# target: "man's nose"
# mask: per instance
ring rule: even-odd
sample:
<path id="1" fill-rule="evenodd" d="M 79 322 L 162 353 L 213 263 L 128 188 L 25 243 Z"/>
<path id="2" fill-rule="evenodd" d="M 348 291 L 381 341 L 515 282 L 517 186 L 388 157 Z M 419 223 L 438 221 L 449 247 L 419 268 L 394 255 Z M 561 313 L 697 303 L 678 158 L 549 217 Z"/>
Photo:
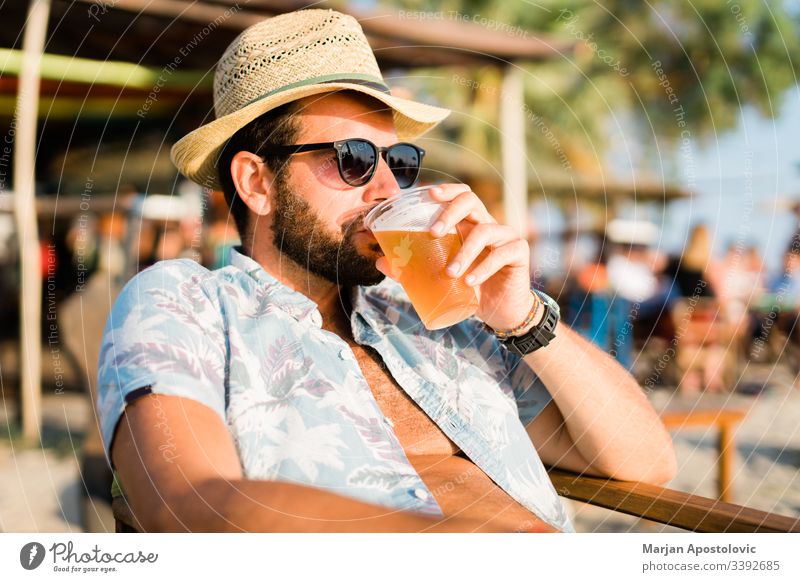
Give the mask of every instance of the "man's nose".
<path id="1" fill-rule="evenodd" d="M 396 179 L 385 160 L 380 155 L 373 179 L 365 187 L 363 193 L 363 198 L 366 203 L 376 203 L 395 195 L 401 191 Z"/>

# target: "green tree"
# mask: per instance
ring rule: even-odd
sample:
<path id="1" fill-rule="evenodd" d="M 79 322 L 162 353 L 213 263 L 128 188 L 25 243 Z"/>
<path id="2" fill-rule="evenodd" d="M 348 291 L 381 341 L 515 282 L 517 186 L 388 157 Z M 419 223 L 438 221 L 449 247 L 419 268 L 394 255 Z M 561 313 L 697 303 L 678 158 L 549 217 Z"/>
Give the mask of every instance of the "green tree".
<path id="1" fill-rule="evenodd" d="M 736 126 L 744 106 L 753 106 L 765 116 L 779 116 L 782 93 L 797 82 L 800 17 L 797 2 L 756 0 L 692 0 L 686 3 L 672 0 L 554 0 L 498 2 L 494 0 L 382 0 L 386 8 L 463 14 L 469 20 L 475 15 L 529 31 L 543 33 L 575 43 L 573 53 L 546 63 L 526 64 L 526 102 L 529 109 L 541 117 L 579 169 L 589 169 L 602 157 L 611 116 L 624 115 L 638 130 L 644 143 L 665 145 L 665 141 L 680 139 L 685 130 L 695 139 L 710 139 Z M 476 118 L 498 106 L 496 91 L 494 107 L 475 89 L 441 81 L 426 88 L 446 101 L 476 108 Z M 489 156 L 497 151 L 490 127 L 476 128 L 477 120 L 459 130 L 470 146 L 485 147 Z M 558 151 L 540 132 L 528 132 L 532 155 L 555 164 Z M 460 72 L 487 86 L 498 79 L 496 71 L 477 70 Z"/>

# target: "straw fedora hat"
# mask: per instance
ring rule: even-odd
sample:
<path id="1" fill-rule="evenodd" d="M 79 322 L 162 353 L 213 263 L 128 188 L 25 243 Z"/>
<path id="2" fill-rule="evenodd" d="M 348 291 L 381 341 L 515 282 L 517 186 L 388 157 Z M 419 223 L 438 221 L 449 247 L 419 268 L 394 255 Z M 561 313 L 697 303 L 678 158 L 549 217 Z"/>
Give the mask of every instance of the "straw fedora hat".
<path id="1" fill-rule="evenodd" d="M 213 97 L 216 119 L 184 136 L 171 148 L 171 159 L 181 173 L 205 187 L 221 189 L 216 164 L 221 148 L 235 132 L 261 115 L 281 105 L 307 96 L 343 90 L 352 90 L 372 96 L 392 110 L 397 135 L 403 140 L 413 139 L 431 129 L 449 114 L 449 110 L 420 103 L 392 95 L 381 74 L 370 46 L 357 20 L 351 16 L 331 10 L 309 9 L 284 14 L 267 19 L 244 30 L 229 46 L 219 61 L 215 72 Z"/>

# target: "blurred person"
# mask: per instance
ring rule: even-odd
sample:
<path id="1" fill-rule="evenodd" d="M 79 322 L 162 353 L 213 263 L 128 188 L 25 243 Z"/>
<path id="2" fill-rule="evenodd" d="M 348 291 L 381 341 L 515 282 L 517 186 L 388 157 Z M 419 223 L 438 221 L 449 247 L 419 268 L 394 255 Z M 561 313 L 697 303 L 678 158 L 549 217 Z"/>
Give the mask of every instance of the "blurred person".
<path id="1" fill-rule="evenodd" d="M 663 270 L 663 258 L 661 254 L 653 250 L 652 246 L 658 239 L 658 231 L 656 225 L 647 221 L 638 220 L 614 219 L 608 223 L 606 230 L 608 284 L 612 291 L 629 301 L 643 306 L 657 300 L 664 291 L 657 273 Z"/>
<path id="2" fill-rule="evenodd" d="M 714 394 L 731 389 L 735 367 L 739 357 L 742 334 L 738 331 L 742 322 L 747 318 L 747 308 L 742 306 L 731 292 L 749 278 L 739 276 L 746 272 L 747 260 L 741 260 L 734 246 L 730 248 L 724 262 L 716 261 L 713 256 L 711 230 L 705 225 L 698 225 L 693 228 L 687 245 L 680 258 L 671 260 L 666 272 L 674 279 L 675 291 L 679 292 L 681 299 L 673 302 L 671 310 L 677 345 L 677 362 L 680 370 L 679 389 L 683 395 L 696 394 L 703 390 Z"/>
<path id="3" fill-rule="evenodd" d="M 649 221 L 616 219 L 607 224 L 607 265 L 609 285 L 612 292 L 627 300 L 635 308 L 637 321 L 654 319 L 663 309 L 665 299 L 668 293 L 668 286 L 662 276 L 666 259 L 663 253 L 653 247 L 658 240 L 658 227 Z"/>
<path id="4" fill-rule="evenodd" d="M 82 212 L 75 215 L 66 236 L 66 243 L 71 255 L 72 269 L 80 275 L 79 279 L 84 281 L 96 269 L 99 249 L 99 226 L 97 217 L 92 213 Z"/>
<path id="5" fill-rule="evenodd" d="M 113 303 L 120 291 L 125 264 L 125 254 L 122 243 L 125 233 L 125 219 L 121 213 L 105 213 L 98 218 L 98 237 L 97 268 L 84 284 L 80 285 L 74 293 L 58 304 L 58 319 L 62 342 L 67 352 L 73 355 L 79 364 L 80 379 L 93 413 L 97 400 L 97 369 L 103 328 Z M 92 413 L 86 435 L 81 445 L 80 465 L 81 489 L 81 527 L 88 532 L 113 532 L 114 522 L 111 506 L 112 473 L 106 460 L 98 416 Z"/>
<path id="6" fill-rule="evenodd" d="M 705 224 L 695 225 L 692 230 L 688 242 L 681 255 L 671 257 L 666 266 L 664 272 L 674 283 L 674 290 L 680 297 L 714 297 L 718 294 L 715 289 L 718 284 L 719 276 L 719 265 L 713 261 L 712 252 L 712 239 L 710 230 Z"/>
<path id="7" fill-rule="evenodd" d="M 203 264 L 213 270 L 227 266 L 231 249 L 242 244 L 228 205 L 225 201 L 224 193 L 219 190 L 214 190 L 209 194 L 208 205 L 208 223 L 203 236 L 204 257 Z"/>
<path id="8" fill-rule="evenodd" d="M 100 271 L 107 273 L 111 276 L 117 278 L 121 277 L 124 271 L 126 258 L 123 243 L 125 237 L 126 223 L 124 216 L 120 213 L 105 213 L 100 220 L 99 260 L 98 267 Z"/>
<path id="9" fill-rule="evenodd" d="M 134 255 L 132 258 L 130 268 L 136 272 L 146 269 L 154 264 L 157 260 L 159 232 L 156 224 L 149 220 L 138 220 L 136 231 L 131 234 L 134 246 Z"/>
<path id="10" fill-rule="evenodd" d="M 181 258 L 190 258 L 185 255 L 188 248 L 186 242 L 185 236 L 179 223 L 168 224 L 159 229 L 155 242 L 153 252 L 153 263 L 165 260 Z"/>
<path id="11" fill-rule="evenodd" d="M 385 275 L 389 265 L 363 221 L 366 212 L 397 192 L 421 159 L 399 162 L 372 147 L 372 158 L 358 156 L 349 140 L 359 138 L 385 148 L 420 135 L 444 118 L 448 111 L 391 96 L 356 19 L 333 11 L 306 10 L 273 17 L 244 31 L 220 59 L 215 76 L 216 119 L 176 143 L 172 157 L 182 173 L 201 184 L 224 188 L 243 244 L 231 252 L 230 265 L 215 272 L 187 260 L 162 261 L 127 284 L 108 319 L 101 358 L 99 412 L 106 447 L 134 513 L 147 530 L 236 531 L 572 531 L 572 525 L 544 468 L 546 463 L 589 474 L 656 483 L 672 478 L 676 464 L 670 437 L 635 381 L 615 362 L 558 322 L 557 308 L 548 296 L 530 291 L 529 245 L 514 230 L 494 222 L 476 194 L 463 184 L 442 184 L 434 196 L 445 205 L 435 237 L 457 226 L 465 232 L 463 245 L 450 266 L 450 276 L 472 275 L 481 300 L 476 317 L 442 330 L 426 331 L 399 284 Z M 334 144 L 350 153 L 337 156 Z"/>
<path id="12" fill-rule="evenodd" d="M 761 316 L 756 333 L 761 342 L 772 341 L 777 358 L 783 355 L 783 351 L 789 348 L 793 348 L 793 355 L 800 343 L 800 329 L 798 329 L 798 319 L 800 315 L 800 253 L 795 246 L 791 246 L 784 254 L 781 271 L 770 279 L 768 287 L 769 293 L 762 302 Z M 781 333 L 782 337 L 776 339 L 771 330 L 775 326 Z M 791 345 L 787 345 L 785 338 L 791 340 Z"/>
<path id="13" fill-rule="evenodd" d="M 725 347 L 721 345 L 717 331 L 719 327 L 716 298 L 721 269 L 720 265 L 714 260 L 712 250 L 712 233 L 706 224 L 698 224 L 692 228 L 688 241 L 682 253 L 669 259 L 664 272 L 670 283 L 670 298 L 669 305 L 671 337 L 677 343 L 678 351 L 676 358 L 679 370 L 678 386 L 682 394 L 695 394 L 705 388 L 713 392 L 721 391 L 724 386 L 723 375 L 725 356 Z"/>
<path id="14" fill-rule="evenodd" d="M 763 264 L 755 247 L 751 245 L 740 248 L 735 244 L 730 244 L 722 263 L 719 281 L 719 297 L 723 304 L 727 318 L 735 326 L 737 337 L 744 337 L 752 328 L 750 315 L 748 309 L 751 304 L 759 301 L 764 289 L 764 283 Z"/>
<path id="15" fill-rule="evenodd" d="M 787 310 L 794 311 L 800 310 L 800 253 L 790 249 L 784 254 L 783 267 L 779 274 L 772 278 L 769 285 L 770 292 L 774 294 L 776 298 Z"/>

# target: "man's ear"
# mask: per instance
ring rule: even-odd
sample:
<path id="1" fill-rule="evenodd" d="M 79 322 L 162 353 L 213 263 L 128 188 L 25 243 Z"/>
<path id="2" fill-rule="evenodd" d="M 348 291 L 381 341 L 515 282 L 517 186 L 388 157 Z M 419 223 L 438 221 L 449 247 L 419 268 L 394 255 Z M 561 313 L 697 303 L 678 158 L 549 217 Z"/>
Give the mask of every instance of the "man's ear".
<path id="1" fill-rule="evenodd" d="M 254 214 L 265 217 L 271 211 L 273 198 L 272 186 L 275 176 L 266 163 L 258 155 L 245 151 L 239 151 L 232 157 L 230 170 L 232 179 L 240 198 Z"/>

